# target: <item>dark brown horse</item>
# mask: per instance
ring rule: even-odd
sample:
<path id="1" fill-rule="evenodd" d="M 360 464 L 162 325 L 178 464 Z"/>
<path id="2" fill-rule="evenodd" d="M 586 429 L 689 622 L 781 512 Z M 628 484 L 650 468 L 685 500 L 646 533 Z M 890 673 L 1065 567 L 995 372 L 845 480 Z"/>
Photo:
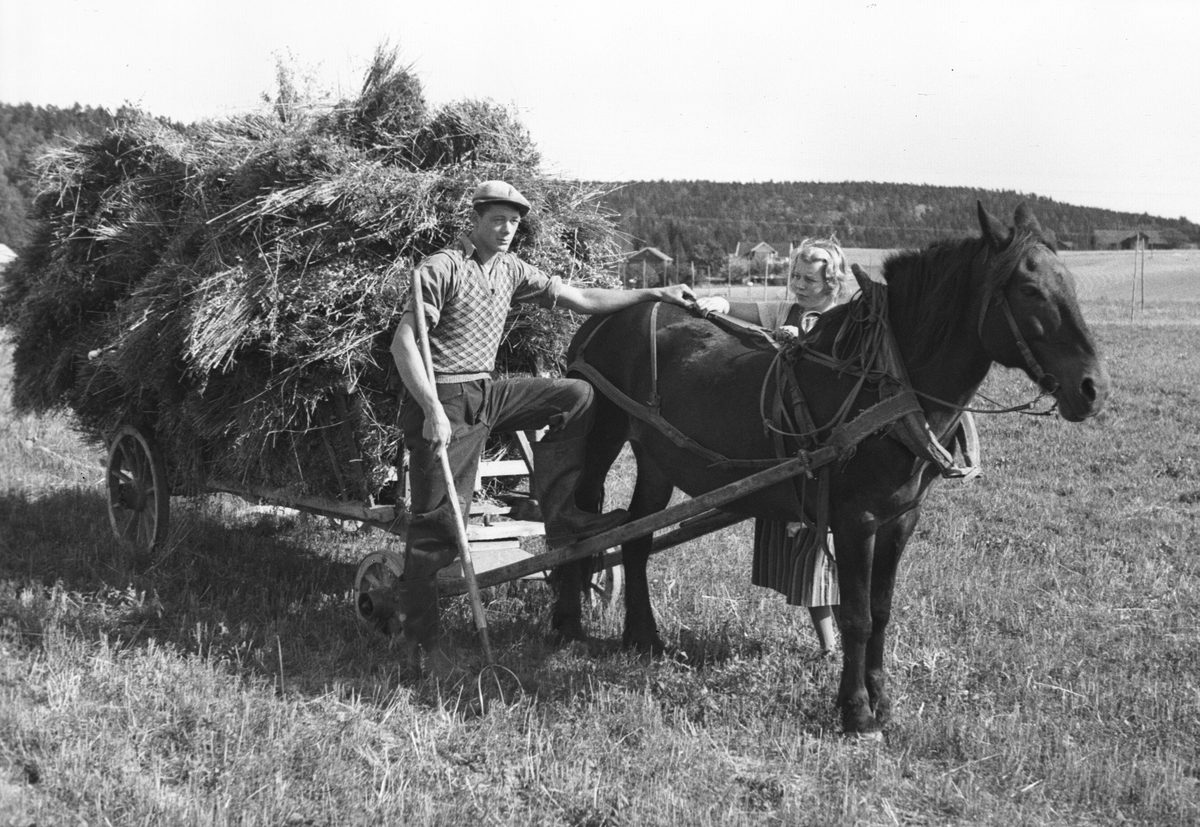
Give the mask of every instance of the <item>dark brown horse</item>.
<path id="1" fill-rule="evenodd" d="M 935 243 L 921 251 L 896 254 L 884 263 L 888 313 L 902 359 L 932 431 L 948 446 L 961 407 L 969 403 L 994 362 L 1024 370 L 1053 396 L 1062 417 L 1079 422 L 1100 411 L 1110 384 L 1076 300 L 1073 277 L 1024 204 L 1017 209 L 1011 230 L 978 206 L 982 237 Z M 662 417 L 693 440 L 729 459 L 768 459 L 776 456 L 774 441 L 764 430 L 759 395 L 776 351 L 767 342 L 720 326 L 678 307 L 663 304 L 656 315 L 656 379 L 652 379 L 650 338 L 651 305 L 639 305 L 609 317 L 593 317 L 578 331 L 568 355 L 573 361 L 584 347 L 586 361 L 628 397 L 643 403 L 657 390 Z M 939 469 L 884 432 L 863 440 L 849 458 L 831 467 L 829 523 L 834 535 L 841 596 L 840 624 L 844 653 L 839 699 L 846 733 L 876 732 L 888 716 L 883 652 L 898 562 L 919 517 L 921 501 Z M 579 500 L 582 507 L 599 505 L 606 473 L 627 440 L 636 456 L 637 480 L 630 507 L 632 520 L 664 509 L 676 487 L 694 497 L 747 476 L 751 469 L 719 467 L 601 396 Z M 806 357 L 794 360 L 794 374 L 818 426 L 832 422 L 852 394 L 851 415 L 880 400 L 880 387 Z M 623 545 L 626 586 L 625 645 L 655 654 L 663 650 L 652 611 L 646 570 L 652 539 L 649 535 Z M 795 484 L 772 485 L 725 508 L 746 515 L 799 520 Z M 583 566 L 576 564 L 563 569 L 552 623 L 564 638 L 581 636 L 579 593 Z M 827 313 L 809 335 L 805 345 L 813 354 L 830 353 L 843 321 L 861 298 Z M 805 511 L 815 501 L 810 482 Z"/>

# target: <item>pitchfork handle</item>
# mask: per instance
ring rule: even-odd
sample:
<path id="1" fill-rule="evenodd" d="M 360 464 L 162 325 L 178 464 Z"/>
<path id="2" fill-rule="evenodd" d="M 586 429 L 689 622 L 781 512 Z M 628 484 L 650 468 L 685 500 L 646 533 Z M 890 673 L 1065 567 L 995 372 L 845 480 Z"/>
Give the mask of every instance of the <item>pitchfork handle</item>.
<path id="1" fill-rule="evenodd" d="M 439 445 L 438 454 L 454 519 L 457 544 L 472 610 L 473 618 L 478 632 L 485 661 L 488 666 L 495 664 L 489 641 L 485 611 L 483 606 L 456 486 L 449 461 L 446 444 Z M 424 312 L 422 285 L 419 272 L 414 272 L 411 287 L 413 307 L 417 337 L 428 380 L 432 386 L 436 383 Z"/>

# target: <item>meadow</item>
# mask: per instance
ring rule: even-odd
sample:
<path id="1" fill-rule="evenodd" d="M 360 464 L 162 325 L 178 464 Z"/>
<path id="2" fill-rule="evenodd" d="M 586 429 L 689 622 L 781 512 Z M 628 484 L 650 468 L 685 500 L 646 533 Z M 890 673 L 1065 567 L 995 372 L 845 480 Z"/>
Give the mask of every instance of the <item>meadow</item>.
<path id="1" fill-rule="evenodd" d="M 1200 250 L 1152 250 L 1139 254 L 1132 251 L 1064 251 L 1059 254 L 1076 278 L 1079 298 L 1087 307 L 1089 320 L 1097 322 L 1135 322 L 1139 324 L 1154 324 L 1161 320 L 1176 324 L 1200 323 Z M 771 301 L 785 299 L 786 288 L 781 285 L 727 285 L 718 280 L 698 288 L 702 294 L 714 294 L 747 301 Z M 881 270 L 883 262 L 892 251 L 885 250 L 849 248 L 845 250 L 848 260 L 877 275 Z"/>
<path id="2" fill-rule="evenodd" d="M 456 687 L 405 680 L 398 650 L 357 621 L 351 606 L 353 571 L 364 553 L 395 541 L 377 533 L 347 534 L 318 519 L 258 509 L 221 496 L 174 500 L 168 546 L 148 568 L 140 564 L 110 536 L 102 480 L 103 450 L 76 437 L 66 416 L 19 417 L 8 406 L 9 346 L 0 344 L 0 825 L 340 825 L 344 824 L 615 825 L 688 824 L 1043 825 L 1200 824 L 1200 254 L 1185 251 L 1146 258 L 1146 306 L 1130 308 L 1131 254 L 1066 253 L 1114 382 L 1107 408 L 1094 420 L 1076 426 L 1053 417 L 981 416 L 984 475 L 973 483 L 935 485 L 901 567 L 888 655 L 895 716 L 881 743 L 842 737 L 834 704 L 840 663 L 820 656 L 805 613 L 749 583 L 751 526 L 747 522 L 656 556 L 649 567 L 660 628 L 675 656 L 651 662 L 620 651 L 621 612 L 597 603 L 588 610 L 589 642 L 558 648 L 546 641 L 550 588 L 539 582 L 506 584 L 486 594 L 493 647 L 503 668 L 483 670 L 466 600 L 448 597 L 443 604 L 452 651 L 474 674 Z M 1032 395 L 1028 379 L 996 368 L 984 388 L 987 397 L 1015 403 Z M 629 497 L 628 459 L 609 478 L 613 505 Z"/>

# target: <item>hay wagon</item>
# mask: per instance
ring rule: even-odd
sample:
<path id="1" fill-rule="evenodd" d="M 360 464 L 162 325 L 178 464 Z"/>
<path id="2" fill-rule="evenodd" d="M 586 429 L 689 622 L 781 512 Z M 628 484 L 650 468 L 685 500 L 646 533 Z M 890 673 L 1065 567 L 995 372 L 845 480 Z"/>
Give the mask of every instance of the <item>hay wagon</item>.
<path id="1" fill-rule="evenodd" d="M 521 481 L 534 473 L 530 442 L 537 434 L 517 434 L 518 458 L 482 462 L 476 488 L 489 476 L 517 480 L 517 485 L 496 497 L 474 499 L 467 532 L 479 589 L 519 579 L 539 579 L 556 566 L 592 557 L 596 562 L 592 586 L 602 601 L 613 601 L 621 590 L 621 543 L 668 529 L 654 538 L 653 551 L 657 553 L 746 519 L 721 508 L 761 489 L 812 470 L 836 458 L 835 448 L 825 448 L 796 457 L 719 489 L 562 549 L 547 549 L 539 540 L 545 529 Z M 164 454 L 147 429 L 125 424 L 110 442 L 105 476 L 109 518 L 115 535 L 141 553 L 152 554 L 165 540 L 169 524 L 171 491 Z M 206 481 L 207 492 L 232 494 L 252 504 L 279 506 L 357 526 L 366 526 L 404 538 L 410 516 L 400 496 L 395 504 L 379 503 L 368 497 L 360 500 L 297 495 L 285 489 L 240 484 L 215 479 Z M 360 620 L 386 633 L 397 632 L 391 590 L 403 571 L 403 551 L 390 548 L 368 552 L 359 563 L 355 577 L 356 613 Z M 468 594 L 469 584 L 457 561 L 439 574 L 439 593 L 444 596 Z M 361 473 L 361 457 L 352 456 L 338 460 L 349 480 Z"/>
<path id="2" fill-rule="evenodd" d="M 477 495 L 472 504 L 467 534 L 476 570 L 489 586 L 516 579 L 542 579 L 550 566 L 537 565 L 539 538 L 545 533 L 539 512 L 529 493 L 529 479 L 533 471 L 530 444 L 539 434 L 516 433 L 517 458 L 482 460 L 476 482 Z M 148 428 L 126 423 L 109 442 L 106 467 L 107 507 L 113 534 L 144 556 L 155 554 L 167 537 L 172 489 L 167 469 L 167 458 Z M 237 483 L 220 479 L 207 479 L 203 492 L 232 494 L 252 504 L 279 507 L 326 518 L 346 530 L 376 529 L 404 539 L 411 518 L 405 503 L 403 474 L 398 475 L 395 503 L 379 502 L 366 491 L 363 459 L 354 448 L 349 426 L 343 427 L 341 444 L 350 446 L 349 456 L 340 455 L 334 440 L 325 439 L 331 462 L 347 490 L 359 489 L 362 498 L 334 498 L 298 494 L 286 488 Z M 403 552 L 388 548 L 367 553 L 358 566 L 355 582 L 358 616 L 388 632 L 389 617 L 381 593 L 398 580 L 403 568 Z M 594 576 L 592 586 L 600 600 L 608 603 L 621 591 L 621 571 L 610 564 Z M 444 595 L 459 595 L 468 592 L 459 561 L 441 572 L 438 591 Z M 493 480 L 490 493 L 484 493 L 484 481 Z M 373 603 L 364 597 L 374 592 Z"/>

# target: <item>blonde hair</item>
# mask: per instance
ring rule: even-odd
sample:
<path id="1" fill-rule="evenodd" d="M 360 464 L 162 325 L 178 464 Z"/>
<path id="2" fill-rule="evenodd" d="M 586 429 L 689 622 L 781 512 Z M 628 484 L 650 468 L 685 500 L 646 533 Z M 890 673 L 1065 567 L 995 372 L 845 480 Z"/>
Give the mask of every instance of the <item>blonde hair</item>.
<path id="1" fill-rule="evenodd" d="M 821 263 L 821 273 L 828 292 L 834 304 L 843 303 L 853 294 L 854 282 L 848 269 L 842 249 L 834 236 L 815 239 L 805 238 L 792 254 L 789 266 L 789 280 L 794 274 L 797 260 L 807 263 Z"/>

